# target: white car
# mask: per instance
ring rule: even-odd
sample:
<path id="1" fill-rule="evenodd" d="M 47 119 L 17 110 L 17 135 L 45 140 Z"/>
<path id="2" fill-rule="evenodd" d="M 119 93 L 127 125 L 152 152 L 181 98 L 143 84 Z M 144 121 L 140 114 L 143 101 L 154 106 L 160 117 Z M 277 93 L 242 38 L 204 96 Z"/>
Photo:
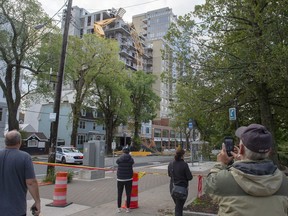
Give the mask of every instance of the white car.
<path id="1" fill-rule="evenodd" d="M 80 151 L 73 147 L 57 147 L 56 150 L 56 162 L 67 163 L 78 163 L 83 164 L 83 155 Z"/>

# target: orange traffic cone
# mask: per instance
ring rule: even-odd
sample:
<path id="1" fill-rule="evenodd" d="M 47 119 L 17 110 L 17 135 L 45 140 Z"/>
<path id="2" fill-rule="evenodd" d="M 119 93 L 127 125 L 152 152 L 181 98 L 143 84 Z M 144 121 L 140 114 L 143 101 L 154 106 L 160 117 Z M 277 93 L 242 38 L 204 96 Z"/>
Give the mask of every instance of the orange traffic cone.
<path id="1" fill-rule="evenodd" d="M 67 203 L 66 199 L 67 191 L 67 177 L 68 173 L 66 172 L 57 172 L 56 177 L 54 192 L 53 197 L 53 203 L 45 205 L 47 206 L 56 207 L 65 207 L 71 204 L 72 202 Z"/>

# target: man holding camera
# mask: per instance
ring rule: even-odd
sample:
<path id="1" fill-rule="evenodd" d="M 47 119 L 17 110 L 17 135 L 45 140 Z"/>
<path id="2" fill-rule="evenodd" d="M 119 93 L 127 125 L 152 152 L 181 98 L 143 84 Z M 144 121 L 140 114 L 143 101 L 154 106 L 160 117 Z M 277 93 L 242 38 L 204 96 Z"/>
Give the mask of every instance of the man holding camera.
<path id="1" fill-rule="evenodd" d="M 257 124 L 252 124 L 247 127 L 241 127 L 236 130 L 235 134 L 240 140 L 239 147 L 235 147 L 234 152 L 230 152 L 232 156 L 228 156 L 225 145 L 222 146 L 222 149 L 217 158 L 218 163 L 212 168 L 207 178 L 205 186 L 205 192 L 211 196 L 219 205 L 218 215 L 244 215 L 242 216 L 253 215 L 269 216 L 273 215 L 282 216 L 287 216 L 288 212 L 288 181 L 284 173 L 279 170 L 268 157 L 272 146 L 272 135 L 264 126 Z M 234 159 L 234 163 L 230 166 L 227 165 Z"/>
<path id="2" fill-rule="evenodd" d="M 40 215 L 40 198 L 39 194 L 38 183 L 35 177 L 34 169 L 31 157 L 28 153 L 19 150 L 21 143 L 21 135 L 17 130 L 13 130 L 6 133 L 5 140 L 6 148 L 0 150 L 0 216 L 26 216 L 27 207 L 26 198 L 27 190 L 29 191 L 35 202 L 32 207 L 34 214 L 32 215 Z"/>

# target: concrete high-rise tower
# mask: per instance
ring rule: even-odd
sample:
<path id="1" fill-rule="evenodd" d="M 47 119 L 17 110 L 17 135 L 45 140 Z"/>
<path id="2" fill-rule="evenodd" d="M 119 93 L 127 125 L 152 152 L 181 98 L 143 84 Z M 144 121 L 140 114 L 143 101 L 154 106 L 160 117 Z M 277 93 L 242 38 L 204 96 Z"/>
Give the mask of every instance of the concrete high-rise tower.
<path id="1" fill-rule="evenodd" d="M 172 23 L 177 21 L 177 16 L 173 14 L 172 9 L 166 7 L 157 10 L 149 11 L 145 13 L 136 15 L 132 17 L 132 21 L 135 28 L 139 35 L 145 37 L 146 48 L 153 49 L 152 57 L 150 61 L 152 66 L 150 70 L 152 69 L 152 73 L 156 75 L 158 79 L 154 85 L 153 88 L 155 92 L 161 99 L 160 105 L 160 109 L 157 114 L 157 118 L 167 118 L 169 114 L 169 104 L 175 88 L 174 84 L 170 83 L 165 83 L 161 81 L 160 76 L 162 72 L 166 71 L 170 71 L 174 78 L 177 74 L 175 68 L 169 61 L 162 59 L 162 55 L 161 50 L 164 50 L 168 44 L 167 44 L 163 38 L 166 34 L 171 24 Z"/>

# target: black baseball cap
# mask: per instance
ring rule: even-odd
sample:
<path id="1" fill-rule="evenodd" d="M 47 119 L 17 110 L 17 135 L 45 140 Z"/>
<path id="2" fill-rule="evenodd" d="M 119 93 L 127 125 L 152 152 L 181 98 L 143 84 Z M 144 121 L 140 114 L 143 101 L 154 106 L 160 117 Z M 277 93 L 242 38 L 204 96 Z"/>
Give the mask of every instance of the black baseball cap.
<path id="1" fill-rule="evenodd" d="M 244 145 L 245 146 L 250 150 L 257 153 L 266 153 L 271 149 L 273 140 L 272 139 L 272 134 L 269 132 L 265 126 L 258 124 L 251 124 L 248 126 L 242 126 L 237 129 L 235 133 L 236 136 L 241 139 Z"/>

